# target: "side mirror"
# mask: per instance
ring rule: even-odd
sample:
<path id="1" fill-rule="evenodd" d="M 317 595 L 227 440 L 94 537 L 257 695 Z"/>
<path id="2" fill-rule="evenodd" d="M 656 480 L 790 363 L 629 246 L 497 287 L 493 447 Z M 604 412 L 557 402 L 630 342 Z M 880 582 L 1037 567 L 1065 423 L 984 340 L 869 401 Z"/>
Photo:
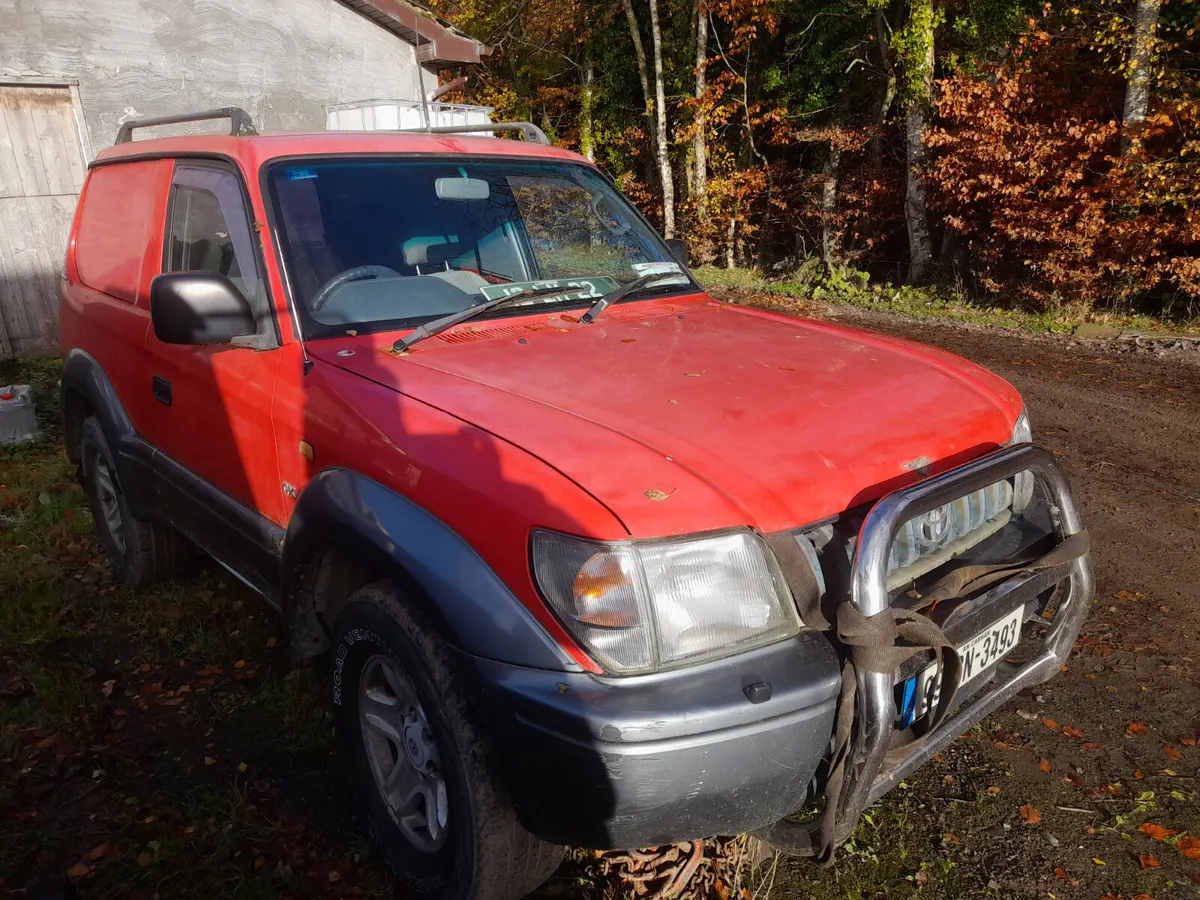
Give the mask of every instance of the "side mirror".
<path id="1" fill-rule="evenodd" d="M 686 269 L 689 265 L 689 255 L 687 245 L 683 240 L 677 239 L 667 239 L 665 242 L 668 248 L 677 261 L 681 263 Z"/>
<path id="2" fill-rule="evenodd" d="M 254 335 L 257 329 L 255 318 L 249 302 L 232 282 L 223 275 L 205 272 L 159 274 L 152 280 L 150 288 L 150 310 L 155 335 L 161 342 L 173 344 L 202 345 L 227 343 L 236 337 Z"/>

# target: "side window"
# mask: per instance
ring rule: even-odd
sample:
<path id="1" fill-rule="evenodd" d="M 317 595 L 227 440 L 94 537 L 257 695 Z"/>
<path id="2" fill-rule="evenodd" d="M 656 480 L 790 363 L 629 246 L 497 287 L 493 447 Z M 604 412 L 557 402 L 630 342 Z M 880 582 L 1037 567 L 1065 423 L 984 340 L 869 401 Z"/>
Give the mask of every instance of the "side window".
<path id="1" fill-rule="evenodd" d="M 165 245 L 165 272 L 211 272 L 227 276 L 255 307 L 259 306 L 259 275 L 243 197 L 237 176 L 222 167 L 200 165 L 180 165 L 175 170 Z"/>

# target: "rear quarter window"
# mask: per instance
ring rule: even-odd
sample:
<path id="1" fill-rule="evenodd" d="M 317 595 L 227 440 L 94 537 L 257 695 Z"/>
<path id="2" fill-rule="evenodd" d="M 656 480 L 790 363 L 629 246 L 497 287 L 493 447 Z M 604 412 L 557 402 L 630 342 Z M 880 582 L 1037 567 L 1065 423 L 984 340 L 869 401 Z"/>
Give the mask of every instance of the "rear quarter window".
<path id="1" fill-rule="evenodd" d="M 160 161 L 146 160 L 96 167 L 90 173 L 82 196 L 75 246 L 75 263 L 80 280 L 89 287 L 130 303 L 136 303 L 143 261 L 148 248 L 161 235 L 162 223 L 157 221 L 156 210 L 161 209 L 160 196 L 166 187 Z"/>

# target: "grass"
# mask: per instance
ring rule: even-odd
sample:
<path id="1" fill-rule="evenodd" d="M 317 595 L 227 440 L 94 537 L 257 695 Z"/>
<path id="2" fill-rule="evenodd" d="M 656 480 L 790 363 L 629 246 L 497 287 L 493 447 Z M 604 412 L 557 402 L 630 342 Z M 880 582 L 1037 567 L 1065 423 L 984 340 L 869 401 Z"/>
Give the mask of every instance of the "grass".
<path id="1" fill-rule="evenodd" d="M 879 312 L 943 319 L 998 328 L 1017 329 L 1035 333 L 1070 332 L 1082 324 L 1093 323 L 1143 331 L 1164 332 L 1196 326 L 1194 322 L 1167 323 L 1141 314 L 1106 312 L 1069 307 L 1039 311 L 1032 311 L 979 303 L 961 293 L 942 287 L 925 287 L 870 285 L 865 274 L 849 271 L 826 272 L 818 264 L 808 263 L 794 275 L 771 280 L 751 270 L 704 267 L 692 270 L 699 282 L 721 299 L 791 311 L 795 303 L 822 302 Z"/>
<path id="2" fill-rule="evenodd" d="M 0 363 L 0 383 L 32 383 L 44 437 L 37 443 L 0 449 L 0 683 L 8 696 L 0 695 L 0 892 L 19 892 L 32 880 L 70 875 L 87 896 L 239 897 L 341 894 L 351 887 L 367 896 L 390 896 L 384 867 L 369 858 L 343 801 L 321 679 L 312 668 L 288 666 L 273 612 L 221 571 L 209 569 L 172 583 L 136 590 L 114 583 L 94 536 L 86 502 L 62 449 L 58 418 L 56 359 Z"/>

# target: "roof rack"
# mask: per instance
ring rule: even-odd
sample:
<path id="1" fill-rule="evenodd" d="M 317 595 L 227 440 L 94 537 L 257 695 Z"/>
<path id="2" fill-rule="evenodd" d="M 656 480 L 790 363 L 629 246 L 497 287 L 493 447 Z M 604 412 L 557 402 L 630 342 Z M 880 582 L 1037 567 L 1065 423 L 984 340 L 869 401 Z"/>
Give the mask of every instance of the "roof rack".
<path id="1" fill-rule="evenodd" d="M 249 114 L 239 107 L 226 107 L 199 112 L 159 117 L 135 119 L 126 122 L 121 125 L 116 138 L 117 145 L 133 141 L 133 129 L 220 119 L 229 119 L 231 123 L 230 137 L 256 136 L 258 133 Z"/>
<path id="2" fill-rule="evenodd" d="M 440 134 L 471 133 L 488 133 L 497 131 L 520 132 L 526 140 L 544 145 L 550 146 L 550 142 L 544 132 L 537 126 L 528 122 L 505 122 L 500 123 L 469 125 L 439 126 L 428 128 L 399 129 L 406 132 Z"/>

